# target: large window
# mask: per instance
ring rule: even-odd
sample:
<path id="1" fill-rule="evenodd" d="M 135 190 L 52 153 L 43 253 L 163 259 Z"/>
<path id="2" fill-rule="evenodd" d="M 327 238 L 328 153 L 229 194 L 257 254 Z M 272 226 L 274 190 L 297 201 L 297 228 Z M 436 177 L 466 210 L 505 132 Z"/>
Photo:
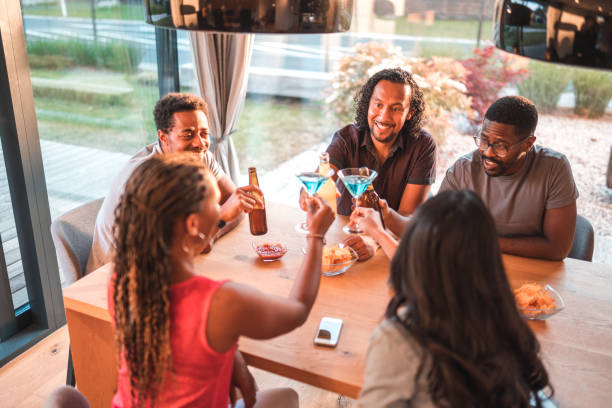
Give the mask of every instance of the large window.
<path id="1" fill-rule="evenodd" d="M 24 0 L 22 4 L 23 16 L 32 84 L 52 219 L 81 204 L 104 196 L 117 172 L 132 154 L 157 139 L 151 109 L 159 96 L 156 34 L 153 27 L 144 23 L 144 11 L 142 1 L 116 1 L 102 2 L 83 0 L 41 2 Z"/>
<path id="2" fill-rule="evenodd" d="M 53 246 L 48 228 L 50 219 L 33 104 L 31 84 L 26 65 L 25 40 L 18 1 L 11 0 L 0 3 L 0 67 L 0 137 L 1 141 L 0 160 L 0 235 L 1 239 L 0 260 L 0 365 L 65 322 L 61 298 L 61 290 Z"/>
<path id="3" fill-rule="evenodd" d="M 261 183 L 266 193 L 276 199 L 295 204 L 299 185 L 293 178 L 294 170 L 315 168 L 320 150 L 324 150 L 333 132 L 353 120 L 352 98 L 371 70 L 400 63 L 418 75 L 420 84 L 425 88 L 430 117 L 426 127 L 438 141 L 440 152 L 435 190 L 442 180 L 446 170 L 458 157 L 475 149 L 471 135 L 482 119 L 482 113 L 494 99 L 505 94 L 521 94 L 535 101 L 540 110 L 540 123 L 536 132 L 538 143 L 564 153 L 569 158 L 580 194 L 577 211 L 591 220 L 596 232 L 595 261 L 612 264 L 612 206 L 605 179 L 612 141 L 612 124 L 607 107 L 612 96 L 612 73 L 566 68 L 511 56 L 492 48 L 493 0 L 452 1 L 356 0 L 351 32 L 328 35 L 256 35 L 249 76 L 247 100 L 234 139 L 239 154 L 242 173 L 248 166 L 255 165 L 264 173 Z M 576 95 L 585 96 L 589 103 L 577 102 Z M 594 112 L 596 103 L 604 104 L 599 113 Z"/>
<path id="4" fill-rule="evenodd" d="M 0 245 L 2 249 L 0 252 L 0 266 L 3 265 L 6 269 L 8 276 L 10 292 L 9 292 L 12 303 L 12 311 L 16 310 L 28 303 L 28 297 L 26 284 L 21 259 L 21 254 L 17 232 L 10 191 L 4 158 L 4 153 L 0 144 L 0 212 L 1 216 L 0 227 Z"/>
<path id="5" fill-rule="evenodd" d="M 440 183 L 447 168 L 461 155 L 474 149 L 471 133 L 482 119 L 482 112 L 497 95 L 519 93 L 536 101 L 542 115 L 536 135 L 539 143 L 562 152 L 569 158 L 580 193 L 578 208 L 594 225 L 596 233 L 595 261 L 612 264 L 612 226 L 610 190 L 605 187 L 605 175 L 612 142 L 612 124 L 608 107 L 612 92 L 612 77 L 607 72 L 565 68 L 514 58 L 491 48 L 493 0 L 448 1 L 356 0 L 351 32 L 328 35 L 256 35 L 249 74 L 247 100 L 233 136 L 243 175 L 249 165 L 259 168 L 260 182 L 269 199 L 297 204 L 298 183 L 294 171 L 314 168 L 334 131 L 353 121 L 352 98 L 372 70 L 399 63 L 413 71 L 426 91 L 430 117 L 426 127 L 435 136 L 441 150 L 436 184 Z M 13 118 L 13 125 L 2 130 L 2 159 L 0 163 L 0 289 L 10 294 L 0 312 L 0 322 L 13 328 L 0 334 L 18 331 L 19 319 L 33 305 L 30 321 L 49 328 L 61 321 L 51 310 L 61 303 L 60 292 L 40 274 L 54 272 L 53 248 L 50 244 L 45 209 L 50 207 L 50 220 L 80 204 L 104 196 L 116 172 L 133 153 L 157 139 L 151 111 L 160 93 L 177 90 L 199 93 L 187 32 L 159 30 L 144 23 L 144 12 L 141 0 L 3 0 L 0 4 L 3 20 L 12 22 L 2 30 L 5 60 L 2 115 Z M 28 81 L 15 85 L 25 70 L 19 70 L 19 49 L 27 49 L 33 104 L 27 99 Z M 18 34 L 22 22 L 26 40 L 21 45 Z M 53 294 L 55 300 L 48 304 L 44 294 Z"/>
<path id="6" fill-rule="evenodd" d="M 13 47 L 7 50 L 7 69 L 2 74 L 6 87 L 3 94 L 3 124 L 13 123 L 12 128 L 3 129 L 0 168 L 0 289 L 4 300 L 0 305 L 0 362 L 48 329 L 53 329 L 64 321 L 60 287 L 53 286 L 53 280 L 64 281 L 58 270 L 48 228 L 51 220 L 77 206 L 105 195 L 114 176 L 132 154 L 157 139 L 152 116 L 153 105 L 161 93 L 179 90 L 179 77 L 187 84 L 195 84 L 189 45 L 185 37 L 165 30 L 157 30 L 145 23 L 142 1 L 38 0 L 5 0 L 0 6 L 3 21 L 11 21 L 11 26 L 2 26 L 3 41 Z M 40 329 L 26 340 L 15 341 L 17 332 L 30 324 Z M 160 55 L 176 55 L 177 60 L 165 59 L 160 63 Z M 27 86 L 16 81 L 22 73 L 27 80 Z M 29 65 L 29 79 L 26 71 L 14 67 Z M 20 134 L 20 121 L 28 127 Z M 32 211 L 43 211 L 41 219 Z M 15 115 L 9 110 L 15 102 Z M 15 89 L 24 93 L 15 96 Z M 198 92 L 187 85 L 186 90 Z M 160 71 L 164 81 L 158 81 Z M 20 109 L 29 110 L 29 116 Z"/>

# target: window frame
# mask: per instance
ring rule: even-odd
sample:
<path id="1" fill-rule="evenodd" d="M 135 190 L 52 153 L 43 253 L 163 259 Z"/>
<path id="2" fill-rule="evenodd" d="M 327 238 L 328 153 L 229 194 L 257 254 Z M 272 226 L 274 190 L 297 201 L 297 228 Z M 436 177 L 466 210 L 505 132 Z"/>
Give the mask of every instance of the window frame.
<path id="1" fill-rule="evenodd" d="M 0 366 L 64 324 L 65 319 L 59 270 L 50 231 L 51 220 L 30 75 L 20 0 L 6 0 L 0 3 L 0 113 L 3 117 L 0 123 L 0 133 L 9 187 L 29 300 L 28 304 L 17 311 L 13 310 L 14 318 L 10 319 L 7 332 L 13 335 L 0 343 Z"/>
<path id="2" fill-rule="evenodd" d="M 51 218 L 29 67 L 24 26 L 20 0 L 2 0 L 0 7 L 0 134 L 24 272 L 30 302 L 15 311 L 11 295 L 7 302 L 0 303 L 0 367 L 66 323 L 59 269 L 50 230 Z M 180 91 L 177 38 L 176 31 L 156 28 L 156 43 L 159 89 L 159 96 Z M 0 255 L 0 296 L 10 289 L 3 251 Z"/>

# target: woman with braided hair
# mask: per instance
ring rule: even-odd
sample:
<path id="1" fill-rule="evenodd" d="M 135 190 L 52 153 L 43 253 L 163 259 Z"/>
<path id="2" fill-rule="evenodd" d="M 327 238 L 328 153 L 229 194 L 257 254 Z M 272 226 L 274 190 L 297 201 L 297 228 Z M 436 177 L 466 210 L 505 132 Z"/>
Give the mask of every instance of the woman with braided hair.
<path id="1" fill-rule="evenodd" d="M 237 349 L 239 336 L 261 339 L 271 338 L 293 330 L 306 320 L 316 296 L 319 285 L 323 238 L 333 219 L 333 212 L 321 199 L 311 199 L 307 217 L 310 230 L 305 257 L 288 299 L 267 295 L 247 286 L 229 281 L 218 282 L 196 274 L 193 260 L 206 246 L 219 219 L 219 190 L 214 179 L 201 162 L 184 155 L 158 155 L 144 162 L 131 175 L 116 211 L 113 232 L 116 250 L 114 256 L 114 274 L 109 287 L 109 309 L 114 321 L 120 361 L 117 391 L 113 399 L 113 407 L 200 407 L 227 408 L 235 386 L 241 391 L 243 398 L 239 403 L 247 407 L 297 406 L 297 394 L 289 389 L 255 392 L 254 381 Z"/>

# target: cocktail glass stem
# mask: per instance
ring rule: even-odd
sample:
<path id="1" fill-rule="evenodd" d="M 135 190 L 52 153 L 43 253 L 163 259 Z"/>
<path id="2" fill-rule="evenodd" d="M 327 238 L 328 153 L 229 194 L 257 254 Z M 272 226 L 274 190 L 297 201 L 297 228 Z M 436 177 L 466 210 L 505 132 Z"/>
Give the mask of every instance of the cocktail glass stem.
<path id="1" fill-rule="evenodd" d="M 355 201 L 355 210 L 359 211 L 359 199 L 363 193 L 376 177 L 377 176 L 377 172 L 366 167 L 360 168 L 348 168 L 340 170 L 338 174 L 348 191 L 353 197 Z M 343 231 L 349 234 L 360 234 L 365 232 L 359 229 L 358 221 L 353 224 L 348 224 L 343 227 Z"/>
<path id="2" fill-rule="evenodd" d="M 300 223 L 295 226 L 296 231 L 300 232 L 301 233 L 308 234 L 309 232 L 308 225 L 306 221 Z M 307 195 L 310 200 L 314 196 L 307 191 Z"/>
<path id="3" fill-rule="evenodd" d="M 359 210 L 359 197 L 355 197 L 354 199 L 355 203 L 355 210 L 358 214 Z M 361 231 L 358 224 L 358 221 L 355 221 L 354 226 L 354 230 L 357 231 Z"/>

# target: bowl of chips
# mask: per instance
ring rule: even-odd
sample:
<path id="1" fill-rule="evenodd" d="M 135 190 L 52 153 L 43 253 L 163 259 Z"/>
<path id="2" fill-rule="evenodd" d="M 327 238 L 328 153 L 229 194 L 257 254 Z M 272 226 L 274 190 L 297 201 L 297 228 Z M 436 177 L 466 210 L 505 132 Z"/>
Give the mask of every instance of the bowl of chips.
<path id="1" fill-rule="evenodd" d="M 358 256 L 354 249 L 343 243 L 340 243 L 333 245 L 323 247 L 322 265 L 322 273 L 326 276 L 336 276 L 344 273 L 358 260 Z"/>
<path id="2" fill-rule="evenodd" d="M 565 308 L 565 304 L 562 298 L 558 292 L 548 284 L 543 287 L 539 284 L 532 282 L 523 282 L 514 292 L 515 299 L 520 315 L 529 320 L 544 320 L 559 312 Z"/>
<path id="3" fill-rule="evenodd" d="M 279 259 L 286 254 L 287 248 L 285 244 L 278 242 L 253 242 L 252 245 L 253 248 L 259 257 L 264 261 L 274 261 Z"/>

